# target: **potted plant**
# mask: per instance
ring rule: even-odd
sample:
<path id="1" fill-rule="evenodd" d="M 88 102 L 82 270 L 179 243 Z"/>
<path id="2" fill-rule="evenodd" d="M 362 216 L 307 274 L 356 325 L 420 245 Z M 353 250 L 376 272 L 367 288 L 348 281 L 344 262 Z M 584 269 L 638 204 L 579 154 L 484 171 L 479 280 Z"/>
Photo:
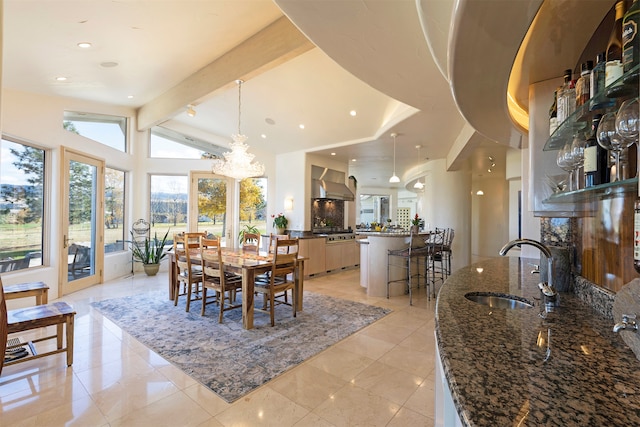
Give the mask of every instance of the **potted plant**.
<path id="1" fill-rule="evenodd" d="M 259 230 L 256 226 L 249 224 L 245 224 L 244 229 L 240 230 L 238 234 L 239 245 L 244 243 L 244 237 L 245 233 L 251 233 L 260 234 Z"/>
<path id="2" fill-rule="evenodd" d="M 273 221 L 273 225 L 276 229 L 277 230 L 277 234 L 284 234 L 287 226 L 288 225 L 288 221 L 286 217 L 281 213 L 277 215 L 272 215 Z"/>
<path id="3" fill-rule="evenodd" d="M 142 263 L 146 274 L 153 277 L 158 272 L 161 261 L 166 257 L 165 246 L 169 233 L 168 229 L 163 238 L 159 239 L 156 232 L 153 238 L 145 237 L 144 240 L 135 240 L 133 232 L 130 232 L 133 239 L 129 241 L 134 262 L 138 262 Z"/>
<path id="4" fill-rule="evenodd" d="M 411 221 L 412 226 L 411 230 L 416 234 L 418 233 L 420 229 L 423 225 L 424 224 L 423 219 L 420 218 L 417 213 L 416 213 L 414 218 Z"/>

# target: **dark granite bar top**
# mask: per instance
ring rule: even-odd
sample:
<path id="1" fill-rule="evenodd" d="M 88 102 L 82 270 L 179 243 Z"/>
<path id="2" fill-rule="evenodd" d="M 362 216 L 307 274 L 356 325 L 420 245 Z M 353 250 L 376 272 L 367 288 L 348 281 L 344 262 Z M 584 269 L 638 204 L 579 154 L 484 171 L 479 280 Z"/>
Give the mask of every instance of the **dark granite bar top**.
<path id="1" fill-rule="evenodd" d="M 530 259 L 500 257 L 477 263 L 459 270 L 450 277 L 439 292 L 436 311 L 436 336 L 445 375 L 459 416 L 465 426 L 640 426 L 640 362 L 619 336 L 612 332 L 613 322 L 572 293 L 560 293 L 560 306 L 549 312 L 541 309 L 537 275 L 531 275 Z M 465 293 L 483 291 L 516 295 L 534 303 L 534 308 L 510 309 L 492 308 L 467 300 Z"/>

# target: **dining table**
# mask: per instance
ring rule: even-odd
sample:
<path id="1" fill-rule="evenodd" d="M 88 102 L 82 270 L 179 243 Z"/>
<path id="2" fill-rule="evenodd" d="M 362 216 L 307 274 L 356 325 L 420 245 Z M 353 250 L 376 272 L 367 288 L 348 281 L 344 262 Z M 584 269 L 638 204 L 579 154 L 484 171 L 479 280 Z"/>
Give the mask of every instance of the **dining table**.
<path id="1" fill-rule="evenodd" d="M 252 329 L 254 325 L 254 289 L 256 276 L 271 270 L 273 258 L 273 254 L 263 251 L 257 253 L 244 251 L 240 248 L 235 249 L 223 247 L 221 250 L 225 271 L 242 275 L 242 320 L 244 329 Z M 303 311 L 304 262 L 306 258 L 299 255 L 293 277 L 295 290 L 294 295 L 296 307 L 296 311 Z M 175 253 L 169 251 L 169 299 L 174 300 L 174 284 L 179 280 L 176 276 Z M 200 249 L 191 249 L 189 253 L 192 263 L 201 263 Z"/>

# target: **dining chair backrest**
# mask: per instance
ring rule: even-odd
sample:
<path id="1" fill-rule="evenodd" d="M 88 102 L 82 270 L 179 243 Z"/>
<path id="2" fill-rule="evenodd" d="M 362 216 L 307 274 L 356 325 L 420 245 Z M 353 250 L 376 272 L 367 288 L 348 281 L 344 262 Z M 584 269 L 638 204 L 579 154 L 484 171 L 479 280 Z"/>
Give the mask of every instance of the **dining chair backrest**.
<path id="1" fill-rule="evenodd" d="M 207 237 L 207 232 L 205 231 L 203 232 L 185 232 L 184 235 L 185 243 L 187 247 L 192 249 L 197 248 L 199 248 L 200 244 L 200 238 L 203 237 Z"/>
<path id="2" fill-rule="evenodd" d="M 217 237 L 211 238 L 201 237 L 199 241 L 201 264 L 204 277 L 203 276 L 204 281 L 212 280 L 210 279 L 218 280 L 224 284 L 224 265 L 222 259 L 222 255 L 220 241 Z"/>
<path id="3" fill-rule="evenodd" d="M 258 253 L 260 246 L 260 234 L 256 233 L 244 233 L 242 247 L 243 251 L 248 252 L 253 252 Z"/>
<path id="4" fill-rule="evenodd" d="M 275 241 L 279 240 L 283 240 L 290 239 L 290 235 L 288 234 L 275 234 L 271 233 L 270 235 L 269 242 L 269 253 L 274 253 L 274 249 L 276 246 Z"/>
<path id="5" fill-rule="evenodd" d="M 299 242 L 297 237 L 292 239 L 274 239 L 274 253 L 272 265 L 271 277 L 272 283 L 275 277 L 283 277 L 294 272 L 297 265 L 297 261 L 299 249 Z"/>

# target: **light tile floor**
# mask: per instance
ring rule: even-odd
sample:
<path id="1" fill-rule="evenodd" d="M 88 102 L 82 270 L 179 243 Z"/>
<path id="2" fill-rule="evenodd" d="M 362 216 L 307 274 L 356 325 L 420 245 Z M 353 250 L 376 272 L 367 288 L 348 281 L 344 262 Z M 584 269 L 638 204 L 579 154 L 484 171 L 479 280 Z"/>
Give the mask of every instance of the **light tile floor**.
<path id="1" fill-rule="evenodd" d="M 150 278 L 142 274 L 92 287 L 62 298 L 77 309 L 74 362 L 71 368 L 65 367 L 65 356 L 61 354 L 4 368 L 0 381 L 0 426 L 251 426 L 258 425 L 295 426 L 434 426 L 434 299 L 428 300 L 423 289 L 414 292 L 414 306 L 409 306 L 408 297 L 370 298 L 359 284 L 359 270 L 355 269 L 305 280 L 305 290 L 390 308 L 392 313 L 308 360 L 233 403 L 229 404 L 130 336 L 89 306 L 92 301 L 134 294 L 167 287 L 167 273 Z"/>

